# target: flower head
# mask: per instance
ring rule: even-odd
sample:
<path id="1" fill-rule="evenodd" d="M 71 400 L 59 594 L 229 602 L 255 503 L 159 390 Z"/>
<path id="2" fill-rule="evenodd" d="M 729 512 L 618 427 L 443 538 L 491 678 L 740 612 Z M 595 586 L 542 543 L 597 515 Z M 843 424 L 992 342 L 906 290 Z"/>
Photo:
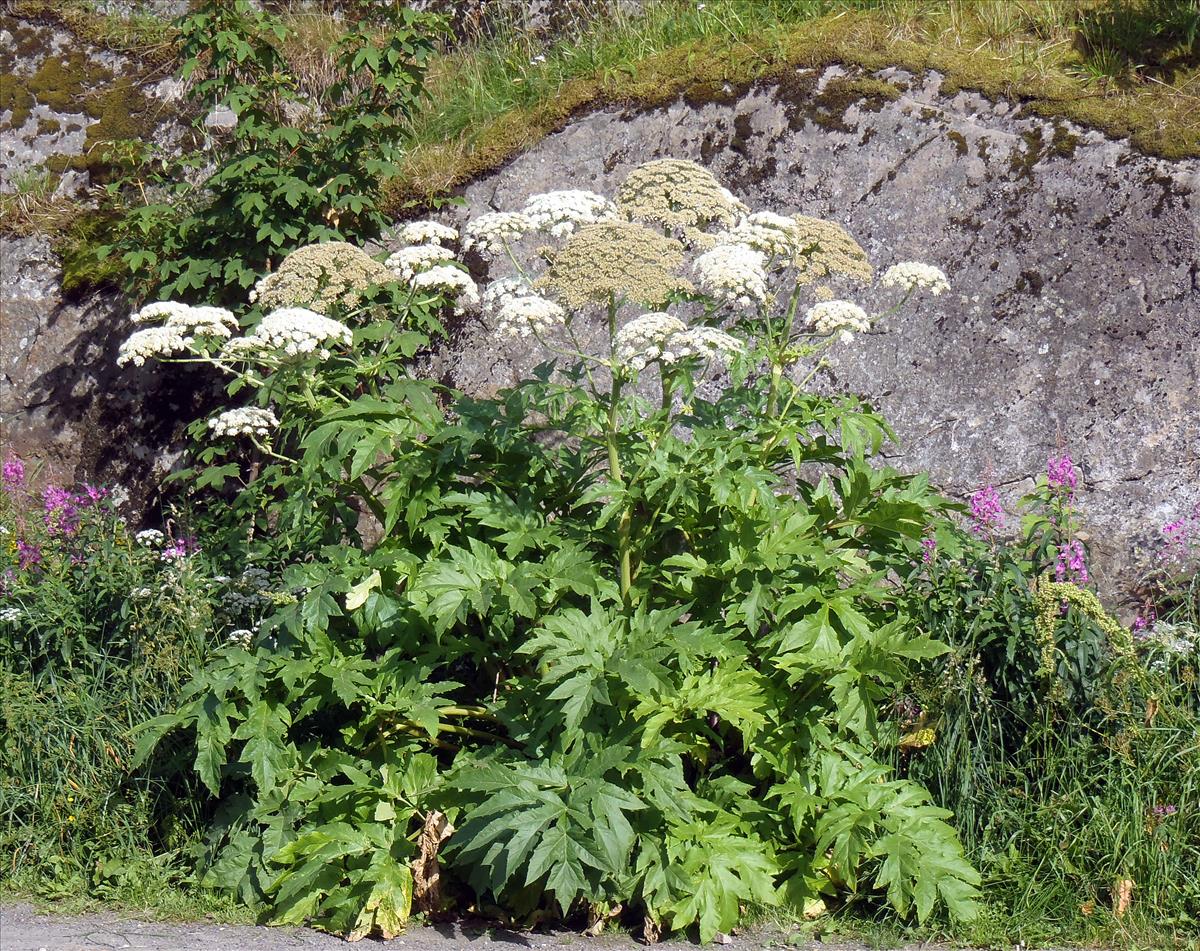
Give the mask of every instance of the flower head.
<path id="1" fill-rule="evenodd" d="M 162 550 L 160 554 L 160 559 L 165 562 L 178 561 L 185 559 L 201 550 L 195 539 L 189 536 L 183 536 L 171 540 Z"/>
<path id="2" fill-rule="evenodd" d="M 436 244 L 421 244 L 399 248 L 386 259 L 385 266 L 391 270 L 403 281 L 411 283 L 416 275 L 437 265 L 453 260 L 454 253 Z"/>
<path id="3" fill-rule="evenodd" d="M 830 335 L 836 332 L 840 334 L 843 341 L 847 341 L 853 332 L 868 332 L 871 327 L 871 319 L 861 307 L 851 302 L 842 300 L 832 300 L 818 303 L 808 310 L 804 318 L 816 334 Z"/>
<path id="4" fill-rule="evenodd" d="M 703 228 L 710 224 L 732 225 L 738 217 L 748 211 L 745 205 L 720 184 L 710 172 L 694 162 L 672 159 L 662 159 L 648 162 L 633 169 L 619 188 L 616 204 L 633 220 L 659 224 L 686 232 Z"/>
<path id="5" fill-rule="evenodd" d="M 1069 454 L 1065 454 L 1059 458 L 1051 457 L 1047 459 L 1047 477 L 1049 486 L 1053 488 L 1063 488 L 1067 490 L 1068 495 L 1072 495 L 1078 484 L 1078 473 Z"/>
<path id="6" fill-rule="evenodd" d="M 621 327 L 616 336 L 617 358 L 620 363 L 641 371 L 650 363 L 661 359 L 665 364 L 675 361 L 675 355 L 668 343 L 675 335 L 684 331 L 687 326 L 679 319 L 664 312 L 652 312 L 634 318 Z"/>
<path id="7" fill-rule="evenodd" d="M 802 215 L 791 216 L 799 232 L 799 249 L 792 263 L 796 267 L 798 283 L 807 284 L 833 276 L 839 275 L 860 281 L 870 280 L 873 270 L 863 249 L 842 226 L 834 222 Z"/>
<path id="8" fill-rule="evenodd" d="M 479 306 L 480 300 L 476 284 L 466 271 L 452 265 L 439 265 L 419 273 L 412 280 L 412 286 L 418 289 L 435 291 L 454 300 L 456 314 L 464 313 L 468 309 L 473 309 Z"/>
<path id="9" fill-rule="evenodd" d="M 723 363 L 728 361 L 731 357 L 744 352 L 745 348 L 741 341 L 724 332 L 713 328 L 700 326 L 686 329 L 672 336 L 667 343 L 667 348 L 676 355 L 677 359 L 699 357 Z"/>
<path id="10" fill-rule="evenodd" d="M 146 529 L 136 533 L 134 538 L 137 543 L 145 547 L 158 547 L 162 545 L 165 539 L 164 533 L 156 529 Z"/>
<path id="11" fill-rule="evenodd" d="M 970 500 L 970 508 L 974 523 L 971 529 L 977 534 L 985 534 L 1002 528 L 1004 520 L 1003 507 L 997 491 L 992 485 L 988 485 L 974 492 Z"/>
<path id="12" fill-rule="evenodd" d="M 1073 539 L 1060 549 L 1056 558 L 1055 571 L 1055 580 L 1061 582 L 1068 581 L 1078 584 L 1086 584 L 1089 578 L 1085 560 L 1085 553 L 1081 542 Z"/>
<path id="13" fill-rule="evenodd" d="M 501 278 L 493 282 L 483 289 L 481 296 L 481 306 L 486 313 L 495 315 L 506 302 L 513 298 L 534 295 L 532 288 L 522 280 L 514 278 Z"/>
<path id="14" fill-rule="evenodd" d="M 896 287 L 909 291 L 920 289 L 928 289 L 935 297 L 950 288 L 946 274 L 936 267 L 919 262 L 902 262 L 888 268 L 881 279 L 881 285 L 889 287 Z"/>
<path id="15" fill-rule="evenodd" d="M 299 248 L 285 257 L 276 271 L 259 280 L 249 298 L 263 309 L 301 307 L 324 315 L 336 305 L 352 307 L 369 287 L 386 283 L 392 276 L 387 267 L 374 260 L 361 249 L 346 242 L 325 242 Z"/>
<path id="16" fill-rule="evenodd" d="M 469 222 L 463 230 L 463 250 L 475 250 L 487 254 L 503 253 L 510 242 L 517 240 L 531 231 L 535 230 L 535 225 L 526 215 L 516 212 L 495 212 L 481 215 Z"/>
<path id="17" fill-rule="evenodd" d="M 694 269 L 698 275 L 701 288 L 714 297 L 739 307 L 751 307 L 765 301 L 767 296 L 767 281 L 762 252 L 743 244 L 718 245 L 697 258 L 694 263 Z"/>
<path id="18" fill-rule="evenodd" d="M 269 409 L 254 407 L 243 407 L 225 411 L 208 421 L 208 426 L 216 437 L 246 435 L 266 437 L 270 431 L 279 425 L 279 421 Z"/>
<path id="19" fill-rule="evenodd" d="M 187 351 L 189 342 L 180 330 L 166 325 L 150 327 L 136 331 L 119 347 L 117 362 L 119 366 L 131 363 L 139 367 L 143 366 L 148 359 L 159 357 L 170 357 Z"/>
<path id="20" fill-rule="evenodd" d="M 937 549 L 937 542 L 936 537 L 930 535 L 923 538 L 921 543 L 922 549 L 922 561 L 926 564 L 932 563 L 936 557 Z"/>
<path id="21" fill-rule="evenodd" d="M 351 329 L 340 323 L 305 308 L 289 307 L 273 311 L 265 316 L 248 336 L 231 340 L 222 353 L 229 359 L 244 359 L 258 353 L 273 353 L 294 357 L 316 354 L 321 360 L 329 357 L 331 347 L 337 344 L 350 345 L 352 338 Z"/>
<path id="22" fill-rule="evenodd" d="M 6 490 L 13 490 L 24 486 L 26 475 L 25 467 L 22 460 L 14 455 L 8 457 L 0 468 L 0 481 Z"/>
<path id="23" fill-rule="evenodd" d="M 565 311 L 558 305 L 542 297 L 531 295 L 510 298 L 499 307 L 497 329 L 501 336 L 512 338 L 546 334 L 565 322 Z"/>
<path id="24" fill-rule="evenodd" d="M 612 297 L 626 297 L 648 306 L 660 305 L 672 292 L 689 288 L 689 283 L 673 273 L 683 261 L 683 247 L 677 242 L 640 224 L 616 221 L 581 226 L 553 256 L 547 275 L 536 282 L 536 286 L 547 288 L 569 308 L 578 309 L 591 304 L 604 304 Z"/>
<path id="25" fill-rule="evenodd" d="M 18 565 L 23 570 L 28 569 L 42 562 L 42 553 L 40 548 L 35 544 L 29 543 L 25 539 L 21 538 L 16 541 L 16 550 L 18 558 Z"/>
<path id="26" fill-rule="evenodd" d="M 556 237 L 570 236 L 578 226 L 616 219 L 618 215 L 616 206 L 606 198 L 593 192 L 584 190 L 563 190 L 530 196 L 521 212 L 528 220 L 534 229 L 547 232 Z"/>
<path id="27" fill-rule="evenodd" d="M 406 223 L 399 227 L 397 234 L 398 239 L 410 245 L 436 244 L 443 245 L 449 245 L 455 243 L 459 237 L 458 231 L 452 227 L 433 220 L 419 220 Z"/>
<path id="28" fill-rule="evenodd" d="M 770 258 L 792 258 L 802 250 L 802 232 L 795 219 L 767 211 L 760 211 L 743 218 L 734 228 L 720 233 L 716 238 L 722 244 L 741 244 L 751 247 Z"/>

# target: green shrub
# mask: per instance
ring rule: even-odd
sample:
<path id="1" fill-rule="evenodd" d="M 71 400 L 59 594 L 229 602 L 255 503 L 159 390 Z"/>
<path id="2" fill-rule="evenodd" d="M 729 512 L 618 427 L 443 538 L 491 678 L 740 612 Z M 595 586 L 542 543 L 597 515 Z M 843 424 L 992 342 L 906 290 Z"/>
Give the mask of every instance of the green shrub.
<path id="1" fill-rule="evenodd" d="M 394 4 L 346 31 L 336 40 L 336 79 L 315 98 L 303 95 L 301 80 L 288 68 L 280 48 L 289 35 L 283 20 L 245 0 L 209 1 L 182 17 L 177 24 L 182 79 L 194 111 L 197 140 L 208 144 L 177 157 L 163 150 L 135 148 L 134 173 L 111 185 L 109 192 L 117 209 L 126 209 L 116 227 L 115 241 L 101 252 L 118 256 L 131 273 L 127 288 L 137 300 L 151 294 L 195 300 L 235 300 L 289 251 L 316 241 L 375 238 L 386 221 L 380 211 L 380 185 L 395 169 L 407 116 L 421 94 L 424 69 L 433 48 L 429 32 L 437 27 L 437 19 Z M 204 125 L 210 117 L 218 117 L 214 127 Z"/>
<path id="2" fill-rule="evenodd" d="M 479 303 L 478 290 L 449 247 L 455 232 L 428 222 L 406 226 L 401 237 L 424 243 L 388 258 L 402 281 L 373 300 L 275 311 L 235 341 L 198 310 L 173 304 L 137 315 L 167 319 L 126 342 L 123 360 L 188 352 L 232 375 L 231 392 L 250 390 L 254 402 L 197 426 L 240 441 L 205 440 L 196 481 L 246 480 L 239 506 L 265 515 L 270 547 L 303 557 L 284 572 L 296 596 L 249 645 L 224 647 L 189 688 L 180 710 L 148 726 L 143 750 L 181 727 L 194 741 L 196 772 L 222 804 L 204 880 L 267 906 L 276 922 L 312 922 L 354 936 L 397 933 L 412 910 L 471 904 L 520 919 L 549 914 L 601 923 L 624 909 L 651 935 L 696 924 L 703 941 L 733 927 L 746 905 L 880 898 L 925 920 L 939 902 L 960 918 L 973 914 L 976 877 L 946 819 L 919 785 L 894 778 L 875 756 L 878 704 L 901 683 L 908 662 L 946 649 L 917 632 L 888 576 L 910 563 L 941 504 L 925 482 L 875 465 L 888 426 L 855 398 L 810 393 L 823 351 L 872 321 L 844 300 L 801 306 L 831 283 L 869 279 L 864 253 L 838 225 L 763 214 L 735 227 L 745 209 L 698 166 L 660 161 L 632 172 L 616 204 L 583 191 L 533 197 L 522 213 L 483 216 L 468 225 L 463 249 L 516 269 L 482 294 L 499 333 L 541 341 L 555 358 L 496 399 L 468 399 L 413 375 L 414 327 L 449 300 L 460 312 Z M 937 269 L 903 264 L 883 278 L 906 292 L 946 286 Z M 577 340 L 589 311 L 605 329 L 597 353 Z M 730 385 L 716 392 L 706 376 L 727 363 Z M 532 234 L 555 245 L 529 258 Z"/>

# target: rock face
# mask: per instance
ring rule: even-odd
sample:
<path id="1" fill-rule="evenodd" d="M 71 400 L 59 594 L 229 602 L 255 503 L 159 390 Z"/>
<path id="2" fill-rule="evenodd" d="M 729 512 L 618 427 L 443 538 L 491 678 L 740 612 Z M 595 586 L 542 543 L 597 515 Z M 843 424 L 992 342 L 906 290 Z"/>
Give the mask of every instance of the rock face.
<path id="1" fill-rule="evenodd" d="M 722 102 L 679 102 L 653 111 L 604 110 L 582 118 L 465 190 L 466 213 L 517 208 L 530 193 L 578 186 L 611 194 L 633 166 L 656 157 L 690 158 L 704 164 L 754 209 L 807 214 L 839 221 L 860 241 L 878 268 L 906 259 L 933 263 L 949 273 L 954 290 L 883 322 L 881 330 L 834 351 L 834 365 L 821 385 L 858 391 L 874 401 L 899 432 L 891 461 L 902 470 L 927 470 L 949 492 L 962 495 L 991 482 L 1012 502 L 1030 487 L 1051 453 L 1070 452 L 1083 471 L 1080 512 L 1109 595 L 1131 578 L 1134 549 L 1157 539 L 1161 524 L 1200 507 L 1200 162 L 1172 163 L 1145 157 L 1098 133 L 1021 114 L 1019 107 L 968 93 L 941 96 L 937 75 L 919 79 L 893 71 L 862 78 L 835 67 L 729 94 Z M 483 392 L 512 382 L 545 355 L 500 342 L 478 321 L 465 323 L 440 362 L 443 375 L 466 390 Z M 893 299 L 871 289 L 856 298 L 876 314 Z"/>

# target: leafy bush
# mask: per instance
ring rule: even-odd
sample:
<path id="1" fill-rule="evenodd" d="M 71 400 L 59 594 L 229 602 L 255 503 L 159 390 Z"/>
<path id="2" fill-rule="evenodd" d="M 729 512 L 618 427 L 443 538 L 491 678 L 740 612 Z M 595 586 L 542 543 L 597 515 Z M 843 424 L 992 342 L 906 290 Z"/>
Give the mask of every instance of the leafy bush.
<path id="1" fill-rule="evenodd" d="M 1196 818 L 1200 813 L 1200 694 L 1195 673 L 1200 660 L 1200 634 L 1183 616 L 1160 622 L 1148 601 L 1130 632 L 1105 615 L 1084 588 L 1089 576 L 1070 510 L 1079 476 L 1068 456 L 1051 460 L 1035 491 L 1026 499 L 1023 537 L 1008 543 L 998 536 L 1002 514 L 984 489 L 973 498 L 971 527 L 961 531 L 945 523 L 909 586 L 910 607 L 929 631 L 951 645 L 951 652 L 930 662 L 908 683 L 893 712 L 901 773 L 926 784 L 938 804 L 954 810 L 957 828 L 1006 919 L 1005 938 L 1038 941 L 1077 935 L 1097 920 L 1133 917 L 1167 933 L 1192 934 L 1200 915 L 1200 830 Z M 1148 582 L 1165 614 L 1200 575 L 1189 545 L 1193 523 L 1184 517 L 1168 524 Z"/>
<path id="2" fill-rule="evenodd" d="M 501 334 L 537 340 L 558 357 L 497 399 L 473 400 L 416 377 L 410 358 L 444 300 L 462 312 L 480 303 L 478 289 L 449 246 L 458 234 L 434 222 L 409 224 L 388 264 L 401 280 L 369 301 L 324 302 L 325 316 L 296 306 L 268 313 L 247 336 L 228 340 L 233 315 L 160 304 L 136 316 L 166 323 L 137 332 L 122 349 L 126 361 L 187 353 L 231 375 L 230 392 L 251 391 L 254 401 L 197 427 L 241 440 L 243 454 L 207 441 L 197 482 L 246 481 L 239 506 L 263 514 L 274 536 L 263 543 L 303 558 L 284 571 L 297 602 L 280 610 L 249 646 L 226 646 L 190 686 L 180 711 L 148 726 L 143 749 L 180 727 L 195 740 L 195 771 L 222 803 L 204 879 L 269 907 L 276 922 L 312 921 L 352 936 L 397 933 L 412 909 L 472 904 L 522 919 L 545 913 L 602 921 L 625 910 L 641 917 L 647 935 L 697 924 L 703 941 L 735 925 L 746 905 L 877 896 L 923 919 L 942 901 L 956 917 L 973 914 L 976 877 L 946 819 L 918 784 L 895 778 L 875 756 L 878 704 L 901 683 L 908 662 L 946 649 L 915 630 L 888 575 L 911 562 L 941 504 L 925 482 L 874 464 L 888 426 L 855 398 L 810 393 L 823 351 L 873 322 L 856 304 L 828 300 L 830 287 L 872 275 L 860 247 L 837 224 L 747 211 L 698 166 L 665 160 L 634 170 L 615 203 L 585 191 L 534 196 L 521 212 L 484 215 L 467 225 L 462 248 L 492 272 L 481 299 Z M 882 278 L 905 294 L 947 286 L 936 268 L 904 263 Z M 729 386 L 713 388 L 711 374 L 727 363 Z M 534 236 L 558 246 L 528 255 Z"/>
<path id="3" fill-rule="evenodd" d="M 109 862 L 155 847 L 177 847 L 176 830 L 192 811 L 175 796 L 187 790 L 131 773 L 131 727 L 172 707 L 193 666 L 205 658 L 216 624 L 227 619 L 186 538 L 169 539 L 156 531 L 130 535 L 107 490 L 85 485 L 79 492 L 49 485 L 37 499 L 28 491 L 23 463 L 12 457 L 5 462 L 0 497 L 0 697 L 3 740 L 0 744 L 0 841 L 11 858 L 0 876 L 34 880 L 38 889 L 64 888 L 64 881 L 91 877 L 98 861 Z"/>
<path id="4" fill-rule="evenodd" d="M 316 241 L 375 238 L 385 223 L 379 201 L 381 183 L 396 167 L 406 118 L 419 97 L 438 19 L 399 5 L 388 5 L 343 33 L 335 43 L 337 81 L 310 97 L 280 52 L 289 35 L 283 20 L 246 0 L 208 1 L 177 21 L 183 80 L 196 115 L 196 133 L 204 147 L 176 156 L 169 151 L 150 150 L 136 163 L 137 173 L 113 184 L 109 193 L 123 212 L 107 254 L 119 256 L 130 272 L 128 291 L 137 299 L 154 292 L 194 300 L 235 300 L 289 251 Z"/>

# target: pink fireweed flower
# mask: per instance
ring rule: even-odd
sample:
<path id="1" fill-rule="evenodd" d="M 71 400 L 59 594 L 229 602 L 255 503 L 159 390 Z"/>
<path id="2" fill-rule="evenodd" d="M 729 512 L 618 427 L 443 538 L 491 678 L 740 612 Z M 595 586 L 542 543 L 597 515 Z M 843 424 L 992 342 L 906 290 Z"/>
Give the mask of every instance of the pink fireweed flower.
<path id="1" fill-rule="evenodd" d="M 1186 558 L 1191 536 L 1191 532 L 1187 520 L 1181 517 L 1163 525 L 1161 531 L 1166 545 L 1159 555 L 1161 562 L 1183 562 Z"/>
<path id="2" fill-rule="evenodd" d="M 28 543 L 23 539 L 17 539 L 16 548 L 18 559 L 18 564 L 21 569 L 26 570 L 38 564 L 42 561 L 42 554 L 40 549 L 37 545 Z"/>
<path id="3" fill-rule="evenodd" d="M 193 537 L 189 536 L 182 536 L 177 539 L 173 539 L 161 552 L 160 557 L 162 561 L 173 561 L 185 559 L 191 555 L 197 553 L 201 550 Z"/>
<path id="4" fill-rule="evenodd" d="M 12 490 L 22 487 L 25 482 L 25 468 L 21 459 L 15 456 L 10 456 L 0 467 L 0 478 L 6 490 Z"/>
<path id="5" fill-rule="evenodd" d="M 1138 613 L 1132 625 L 1132 631 L 1135 637 L 1140 640 L 1149 636 L 1149 631 L 1153 626 L 1157 620 L 1157 614 L 1155 606 L 1151 605 L 1146 607 Z"/>
<path id="6" fill-rule="evenodd" d="M 937 541 L 935 537 L 931 536 L 927 536 L 922 539 L 921 545 L 923 550 L 922 555 L 922 563 L 929 564 L 935 559 L 937 551 Z"/>
<path id="7" fill-rule="evenodd" d="M 48 485 L 43 491 L 44 523 L 51 534 L 60 534 L 71 535 L 78 527 L 78 498 L 67 489 Z"/>
<path id="8" fill-rule="evenodd" d="M 1068 496 L 1073 496 L 1078 484 L 1078 473 L 1069 454 L 1065 454 L 1058 458 L 1050 457 L 1047 461 L 1047 476 L 1049 486 L 1053 488 L 1063 488 L 1067 490 Z"/>
<path id="9" fill-rule="evenodd" d="M 1069 581 L 1078 584 L 1086 584 L 1088 580 L 1088 575 L 1082 543 L 1077 540 L 1072 540 L 1059 550 L 1055 566 L 1055 577 L 1058 582 Z"/>
<path id="10" fill-rule="evenodd" d="M 974 523 L 971 529 L 977 534 L 988 534 L 1003 527 L 1004 515 L 1002 505 L 997 490 L 990 484 L 974 492 L 970 500 L 970 508 Z"/>

